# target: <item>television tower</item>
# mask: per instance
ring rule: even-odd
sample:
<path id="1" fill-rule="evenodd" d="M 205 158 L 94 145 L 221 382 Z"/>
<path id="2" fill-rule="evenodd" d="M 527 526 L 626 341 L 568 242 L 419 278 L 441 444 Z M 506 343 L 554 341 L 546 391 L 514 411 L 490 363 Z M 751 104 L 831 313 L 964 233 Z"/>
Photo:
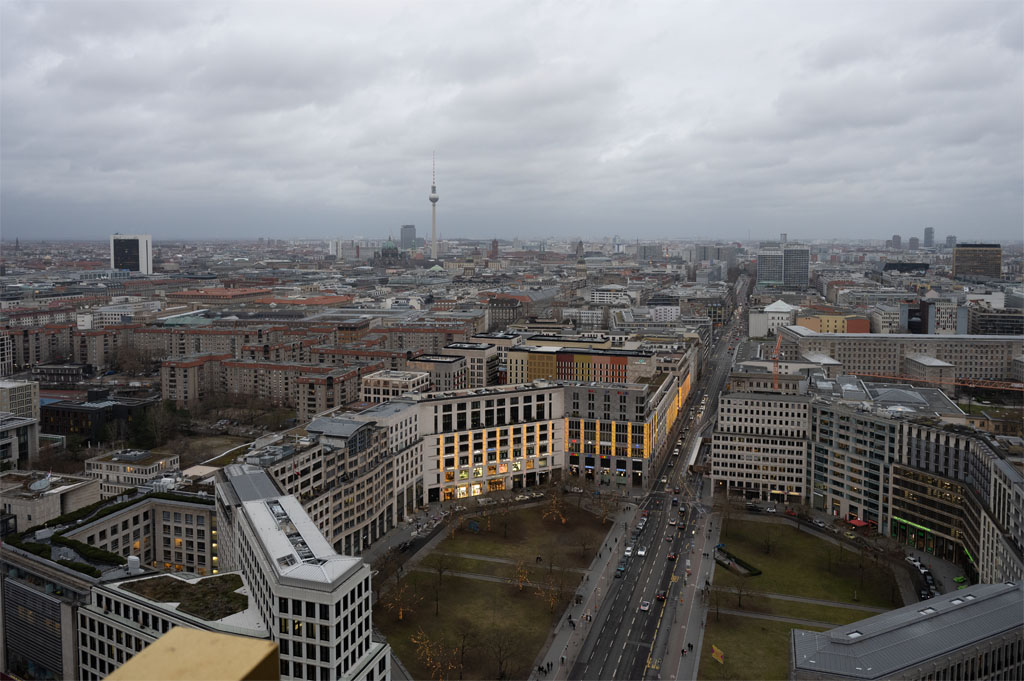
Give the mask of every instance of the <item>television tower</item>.
<path id="1" fill-rule="evenodd" d="M 436 205 L 439 199 L 436 188 L 436 160 L 432 154 L 432 181 L 431 192 L 429 196 L 429 200 L 432 205 L 432 236 L 431 257 L 435 262 L 438 258 L 438 247 L 436 225 Z"/>

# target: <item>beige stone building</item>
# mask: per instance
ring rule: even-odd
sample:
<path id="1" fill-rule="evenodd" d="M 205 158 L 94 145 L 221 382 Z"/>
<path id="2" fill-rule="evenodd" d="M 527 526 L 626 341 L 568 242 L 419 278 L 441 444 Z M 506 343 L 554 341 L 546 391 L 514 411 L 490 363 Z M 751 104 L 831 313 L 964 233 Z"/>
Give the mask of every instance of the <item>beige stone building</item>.
<path id="1" fill-rule="evenodd" d="M 35 526 L 41 525 L 62 515 L 100 501 L 100 483 L 92 478 L 65 474 L 57 475 L 21 470 L 11 470 L 0 473 L 0 496 L 3 512 L 16 515 L 17 531 L 23 531 Z"/>
<path id="2" fill-rule="evenodd" d="M 101 493 L 103 498 L 113 497 L 138 487 L 166 474 L 172 474 L 179 470 L 180 464 L 179 455 L 161 455 L 143 450 L 124 450 L 105 454 L 87 459 L 85 463 L 85 476 L 101 480 Z"/>
<path id="3" fill-rule="evenodd" d="M 362 377 L 361 397 L 362 401 L 376 403 L 386 402 L 405 393 L 415 391 L 429 392 L 430 388 L 430 373 L 418 371 L 402 371 L 382 370 L 367 374 Z"/>

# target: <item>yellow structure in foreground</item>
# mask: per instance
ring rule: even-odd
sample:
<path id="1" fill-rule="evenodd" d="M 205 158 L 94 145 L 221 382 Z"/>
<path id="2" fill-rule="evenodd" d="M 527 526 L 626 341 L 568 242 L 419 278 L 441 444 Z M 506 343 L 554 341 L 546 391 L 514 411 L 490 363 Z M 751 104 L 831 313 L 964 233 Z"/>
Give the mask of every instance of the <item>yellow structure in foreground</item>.
<path id="1" fill-rule="evenodd" d="M 278 645 L 270 641 L 175 626 L 156 641 L 134 656 L 107 677 L 106 681 L 275 681 L 280 678 Z"/>

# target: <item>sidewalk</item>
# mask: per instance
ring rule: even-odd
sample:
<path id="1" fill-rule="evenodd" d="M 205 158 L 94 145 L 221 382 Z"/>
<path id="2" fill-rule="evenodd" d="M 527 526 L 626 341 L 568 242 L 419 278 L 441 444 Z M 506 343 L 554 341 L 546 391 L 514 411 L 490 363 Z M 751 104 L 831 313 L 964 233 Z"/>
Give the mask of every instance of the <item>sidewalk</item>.
<path id="1" fill-rule="evenodd" d="M 574 598 L 549 636 L 547 644 L 533 664 L 529 680 L 536 681 L 551 679 L 557 681 L 566 679 L 591 629 L 599 623 L 598 612 L 614 578 L 614 571 L 630 530 L 635 523 L 641 509 L 635 501 L 614 515 L 611 526 L 597 555 L 583 575 L 575 594 L 582 597 L 582 603 L 576 604 Z M 550 664 L 550 672 L 540 673 L 540 668 L 547 669 Z"/>

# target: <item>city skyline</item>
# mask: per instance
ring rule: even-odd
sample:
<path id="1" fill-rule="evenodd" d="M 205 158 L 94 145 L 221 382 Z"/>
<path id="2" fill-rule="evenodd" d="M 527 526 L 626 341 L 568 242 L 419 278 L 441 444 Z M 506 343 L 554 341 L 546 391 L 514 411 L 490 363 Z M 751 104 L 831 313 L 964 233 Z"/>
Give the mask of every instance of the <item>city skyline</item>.
<path id="1" fill-rule="evenodd" d="M 1024 158 L 1021 8 L 1014 2 L 828 6 L 734 3 L 721 6 L 646 6 L 628 17 L 584 7 L 493 5 L 482 7 L 357 6 L 305 5 L 295 14 L 267 5 L 4 3 L 2 25 L 4 76 L 2 155 L 4 238 L 101 239 L 114 232 L 152 233 L 155 240 L 303 235 L 309 238 L 388 233 L 403 224 L 428 224 L 426 191 L 432 149 L 443 158 L 446 203 L 438 222 L 439 237 L 600 238 L 618 233 L 649 238 L 771 239 L 786 231 L 791 240 L 924 234 L 999 241 L 1018 239 L 1024 218 Z"/>

